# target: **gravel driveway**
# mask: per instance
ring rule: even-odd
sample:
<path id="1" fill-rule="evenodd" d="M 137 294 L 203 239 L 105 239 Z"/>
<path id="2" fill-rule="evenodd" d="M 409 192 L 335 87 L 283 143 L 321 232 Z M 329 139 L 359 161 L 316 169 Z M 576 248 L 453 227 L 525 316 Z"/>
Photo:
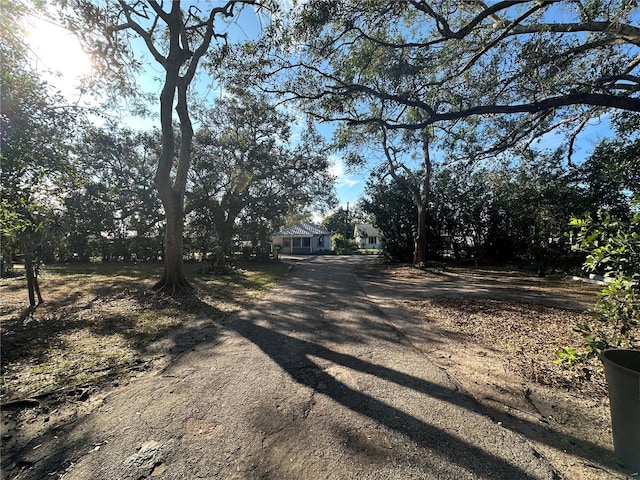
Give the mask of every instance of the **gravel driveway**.
<path id="1" fill-rule="evenodd" d="M 558 477 L 546 460 L 522 438 L 489 419 L 472 399 L 460 392 L 453 380 L 410 345 L 389 320 L 402 312 L 373 303 L 361 288 L 353 269 L 368 258 L 328 256 L 301 259 L 285 282 L 253 304 L 219 324 L 204 315 L 196 325 L 175 334 L 172 341 L 183 350 L 154 375 L 144 375 L 110 393 L 98 408 L 58 431 L 25 447 L 24 461 L 31 466 L 17 478 L 48 478 L 51 473 L 64 474 L 64 479 L 268 479 L 388 479 L 430 478 L 550 479 Z"/>

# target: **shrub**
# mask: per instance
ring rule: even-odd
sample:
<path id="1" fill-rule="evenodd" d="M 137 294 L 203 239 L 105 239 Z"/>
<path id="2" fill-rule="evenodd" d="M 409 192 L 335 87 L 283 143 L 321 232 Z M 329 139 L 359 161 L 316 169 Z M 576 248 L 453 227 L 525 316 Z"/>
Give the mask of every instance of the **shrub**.
<path id="1" fill-rule="evenodd" d="M 573 366 L 580 364 L 584 359 L 597 358 L 607 348 L 623 348 L 634 349 L 639 347 L 640 308 L 640 213 L 634 213 L 628 221 L 613 217 L 609 212 L 600 210 L 594 219 L 589 214 L 583 218 L 574 218 L 571 223 L 576 230 L 573 236 L 573 249 L 586 251 L 587 255 L 583 268 L 586 272 L 602 274 L 608 282 L 599 294 L 600 298 L 593 310 L 600 323 L 595 327 L 586 324 L 576 325 L 575 330 L 581 333 L 584 339 L 585 351 L 579 352 L 573 348 L 567 347 L 556 351 L 557 362 Z M 633 206 L 640 207 L 640 196 L 636 196 Z M 587 377 L 591 373 L 586 371 Z"/>

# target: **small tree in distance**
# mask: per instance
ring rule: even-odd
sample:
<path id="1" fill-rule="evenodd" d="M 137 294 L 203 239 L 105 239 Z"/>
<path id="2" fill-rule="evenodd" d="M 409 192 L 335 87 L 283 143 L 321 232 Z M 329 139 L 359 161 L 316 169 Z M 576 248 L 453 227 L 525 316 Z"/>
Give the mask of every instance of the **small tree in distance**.
<path id="1" fill-rule="evenodd" d="M 343 239 L 352 239 L 354 236 L 354 224 L 350 219 L 349 210 L 341 207 L 339 207 L 336 211 L 325 217 L 322 222 L 322 226 L 332 232 L 341 235 Z"/>
<path id="2" fill-rule="evenodd" d="M 37 280 L 38 262 L 42 251 L 43 237 L 47 216 L 54 204 L 60 201 L 59 193 L 63 185 L 73 182 L 75 172 L 70 153 L 74 145 L 75 136 L 81 117 L 73 106 L 68 105 L 63 97 L 50 86 L 31 65 L 32 60 L 25 45 L 26 39 L 19 19 L 31 12 L 20 1 L 13 5 L 4 5 L 0 21 L 0 30 L 3 34 L 3 40 L 0 44 L 0 180 L 0 243 L 4 262 L 6 256 L 9 265 L 14 254 L 20 255 L 24 261 L 30 308 L 43 301 Z"/>

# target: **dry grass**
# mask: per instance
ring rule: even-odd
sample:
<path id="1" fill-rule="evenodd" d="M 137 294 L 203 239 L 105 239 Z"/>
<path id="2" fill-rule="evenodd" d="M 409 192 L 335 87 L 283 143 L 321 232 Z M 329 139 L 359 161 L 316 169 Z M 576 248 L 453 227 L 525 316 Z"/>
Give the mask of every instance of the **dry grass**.
<path id="1" fill-rule="evenodd" d="M 213 276 L 199 274 L 200 264 L 187 264 L 187 274 L 197 294 L 174 298 L 152 292 L 151 287 L 160 274 L 161 265 L 72 265 L 47 267 L 41 272 L 40 283 L 45 302 L 33 311 L 27 309 L 26 283 L 23 277 L 0 280 L 0 325 L 2 329 L 2 404 L 46 399 L 54 403 L 70 397 L 83 397 L 107 385 L 120 382 L 149 367 L 152 357 L 147 350 L 147 346 L 203 314 L 215 322 L 270 287 L 286 273 L 287 263 L 248 264 L 230 274 Z"/>
<path id="2" fill-rule="evenodd" d="M 604 398 L 608 395 L 602 364 L 597 358 L 573 367 L 554 363 L 557 350 L 568 346 L 584 351 L 582 336 L 575 329 L 578 324 L 587 324 L 595 330 L 607 329 L 592 315 L 586 312 L 594 307 L 601 286 L 561 279 L 561 276 L 540 278 L 525 272 L 507 269 L 482 269 L 454 268 L 441 272 L 417 269 L 411 266 L 397 266 L 384 269 L 382 274 L 396 281 L 424 280 L 428 286 L 433 279 L 467 279 L 471 282 L 485 283 L 492 286 L 481 295 L 434 296 L 407 302 L 406 306 L 434 328 L 464 336 L 463 345 L 477 345 L 500 354 L 508 368 L 524 378 L 537 383 Z"/>

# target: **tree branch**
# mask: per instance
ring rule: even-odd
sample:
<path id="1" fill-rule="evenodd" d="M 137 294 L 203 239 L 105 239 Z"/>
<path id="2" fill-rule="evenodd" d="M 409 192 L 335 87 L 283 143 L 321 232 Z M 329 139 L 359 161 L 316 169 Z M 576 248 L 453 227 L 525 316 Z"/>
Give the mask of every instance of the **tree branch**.
<path id="1" fill-rule="evenodd" d="M 427 2 L 423 1 L 410 0 L 409 2 L 417 9 L 431 16 L 436 22 L 437 27 L 442 36 L 448 39 L 461 39 L 468 35 L 474 28 L 487 18 L 490 17 L 498 12 L 523 3 L 521 0 L 505 1 L 499 2 L 491 6 L 484 6 L 482 11 L 462 28 L 456 32 L 453 32 L 445 18 L 437 13 Z M 558 0 L 542 2 L 546 4 L 556 3 Z"/>
<path id="2" fill-rule="evenodd" d="M 616 33 L 618 37 L 629 43 L 640 46 L 640 28 L 630 25 L 617 22 L 603 21 L 598 22 L 594 21 L 579 23 L 544 23 L 526 26 L 519 26 L 513 29 L 513 34 L 516 35 L 530 34 L 543 32 L 558 33 L 574 33 L 587 32 Z"/>
<path id="3" fill-rule="evenodd" d="M 151 33 L 155 27 L 156 23 L 154 20 L 153 28 L 149 31 L 145 30 L 141 25 L 134 21 L 131 15 L 132 8 L 123 0 L 118 0 L 124 14 L 127 19 L 127 23 L 115 26 L 110 31 L 115 32 L 128 29 L 134 30 L 144 41 L 150 53 L 157 62 L 166 67 L 166 59 L 157 49 L 153 41 Z M 155 1 L 151 0 L 150 3 L 156 11 L 156 6 L 164 14 Z M 159 16 L 166 22 L 166 13 L 165 15 Z"/>
<path id="4" fill-rule="evenodd" d="M 578 105 L 586 105 L 613 108 L 629 111 L 640 112 L 640 98 L 633 98 L 603 94 L 575 93 L 549 98 L 536 102 L 512 105 L 482 105 L 462 110 L 443 113 L 435 113 L 429 116 L 424 120 L 413 123 L 391 123 L 380 118 L 374 118 L 356 119 L 344 117 L 332 117 L 332 121 L 344 121 L 351 125 L 362 124 L 378 124 L 390 129 L 400 129 L 417 130 L 441 121 L 450 121 L 480 115 L 530 113 L 536 113 L 562 107 Z M 407 104 L 415 104 L 416 102 L 404 103 Z M 385 95 L 378 98 L 387 98 Z"/>
<path id="5" fill-rule="evenodd" d="M 478 52 L 474 56 L 458 73 L 458 75 L 462 75 L 466 71 L 491 49 L 497 45 L 501 41 L 509 35 L 509 32 L 516 28 L 522 21 L 530 16 L 537 11 L 554 2 L 548 1 L 550 2 L 542 2 L 534 6 L 505 27 L 504 32 L 491 41 Z"/>

